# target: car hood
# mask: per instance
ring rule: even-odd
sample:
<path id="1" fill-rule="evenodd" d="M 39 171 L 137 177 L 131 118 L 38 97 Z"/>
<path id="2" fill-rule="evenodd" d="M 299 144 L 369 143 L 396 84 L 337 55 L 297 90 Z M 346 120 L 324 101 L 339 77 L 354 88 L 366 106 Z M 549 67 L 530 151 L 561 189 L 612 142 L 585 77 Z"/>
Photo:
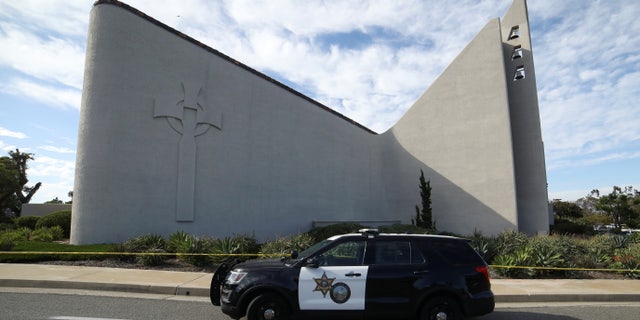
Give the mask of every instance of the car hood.
<path id="1" fill-rule="evenodd" d="M 257 260 L 251 260 L 235 265 L 233 269 L 238 270 L 246 271 L 259 270 L 274 270 L 281 269 L 285 267 L 285 265 L 283 261 L 279 259 L 267 259 L 261 260 L 255 259 Z"/>

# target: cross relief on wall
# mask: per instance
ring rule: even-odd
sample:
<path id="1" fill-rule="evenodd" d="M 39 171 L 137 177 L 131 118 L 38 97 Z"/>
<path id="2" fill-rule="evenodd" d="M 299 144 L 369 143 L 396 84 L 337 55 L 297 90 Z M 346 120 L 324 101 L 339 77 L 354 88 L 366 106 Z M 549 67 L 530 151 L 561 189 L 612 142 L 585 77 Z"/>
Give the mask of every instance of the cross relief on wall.
<path id="1" fill-rule="evenodd" d="M 201 86 L 181 82 L 182 91 L 181 98 L 154 99 L 154 118 L 166 118 L 171 128 L 181 135 L 179 146 L 177 177 L 176 212 L 176 221 L 183 222 L 194 222 L 195 201 L 196 159 L 196 137 L 205 134 L 211 127 L 222 130 L 222 113 L 209 109 L 204 98 L 204 93 Z"/>

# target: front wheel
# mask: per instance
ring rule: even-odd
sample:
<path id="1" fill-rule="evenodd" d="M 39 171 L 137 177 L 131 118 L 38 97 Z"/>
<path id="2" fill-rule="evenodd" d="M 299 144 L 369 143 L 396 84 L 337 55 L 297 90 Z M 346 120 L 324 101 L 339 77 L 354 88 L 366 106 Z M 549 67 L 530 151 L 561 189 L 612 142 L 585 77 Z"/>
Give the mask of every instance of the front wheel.
<path id="1" fill-rule="evenodd" d="M 247 320 L 285 320 L 289 319 L 289 311 L 284 301 L 279 297 L 273 294 L 262 294 L 253 299 L 249 305 L 247 311 Z"/>
<path id="2" fill-rule="evenodd" d="M 420 320 L 462 320 L 463 318 L 462 314 L 458 305 L 455 301 L 449 298 L 445 297 L 437 297 L 429 300 L 422 310 L 420 316 Z"/>

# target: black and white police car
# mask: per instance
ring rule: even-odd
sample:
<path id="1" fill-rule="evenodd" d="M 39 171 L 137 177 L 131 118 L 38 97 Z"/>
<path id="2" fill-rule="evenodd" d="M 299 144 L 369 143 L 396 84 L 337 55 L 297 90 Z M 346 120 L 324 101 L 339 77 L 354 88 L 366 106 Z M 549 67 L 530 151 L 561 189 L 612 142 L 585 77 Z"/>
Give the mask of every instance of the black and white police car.
<path id="1" fill-rule="evenodd" d="M 447 236 L 404 234 L 380 234 L 374 229 L 363 229 L 357 234 L 347 234 L 331 237 L 316 244 L 303 252 L 284 259 L 254 260 L 234 265 L 222 264 L 214 273 L 210 290 L 211 302 L 232 318 L 237 319 L 246 316 L 248 320 L 304 319 L 390 319 L 449 320 L 492 313 L 494 306 L 494 296 L 491 290 L 488 268 L 483 259 L 475 252 L 466 239 Z"/>

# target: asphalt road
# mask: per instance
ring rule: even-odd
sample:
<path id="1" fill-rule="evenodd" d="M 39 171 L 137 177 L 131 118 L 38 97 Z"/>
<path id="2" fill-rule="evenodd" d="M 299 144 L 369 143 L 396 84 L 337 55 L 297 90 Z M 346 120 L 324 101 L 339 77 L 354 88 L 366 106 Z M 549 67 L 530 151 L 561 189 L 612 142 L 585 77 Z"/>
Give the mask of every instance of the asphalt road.
<path id="1" fill-rule="evenodd" d="M 16 289 L 0 288 L 0 307 L 2 319 L 29 320 L 39 319 L 46 320 L 157 320 L 161 319 L 230 320 L 204 298 L 179 298 L 171 296 L 151 295 L 128 295 L 120 293 L 101 293 L 77 291 L 28 289 Z M 517 305 L 499 305 L 494 313 L 474 319 L 481 320 L 597 320 L 605 319 L 636 320 L 640 312 L 640 302 L 625 304 L 598 304 L 588 303 L 566 304 L 549 304 L 545 306 Z"/>

